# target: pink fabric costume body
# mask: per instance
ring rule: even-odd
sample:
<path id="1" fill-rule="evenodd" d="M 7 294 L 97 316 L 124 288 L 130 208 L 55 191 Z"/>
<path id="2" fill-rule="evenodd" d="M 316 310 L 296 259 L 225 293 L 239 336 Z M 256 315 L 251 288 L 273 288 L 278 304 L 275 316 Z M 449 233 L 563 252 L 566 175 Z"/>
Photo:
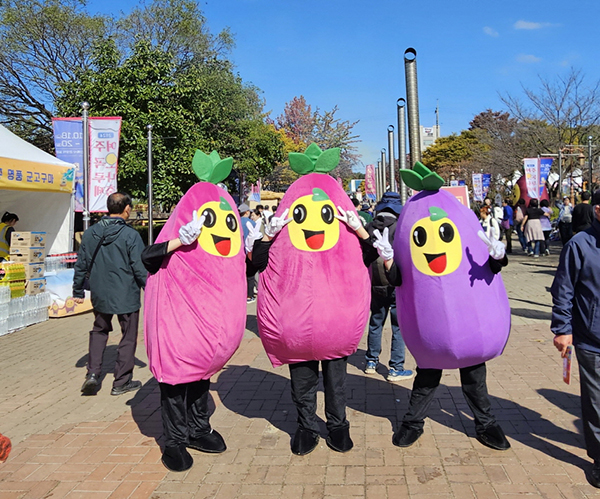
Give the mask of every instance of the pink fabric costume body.
<path id="1" fill-rule="evenodd" d="M 159 382 L 175 385 L 209 378 L 221 369 L 240 345 L 245 327 L 246 306 L 245 256 L 242 243 L 238 252 L 227 257 L 210 254 L 197 241 L 190 245 L 182 247 L 166 256 L 158 272 L 148 277 L 145 293 L 145 307 L 144 311 L 145 339 L 151 372 Z M 180 201 L 162 230 L 156 242 L 160 243 L 177 238 L 180 227 L 191 221 L 193 211 L 201 208 L 205 203 L 222 199 L 228 202 L 239 226 L 235 236 L 241 238 L 240 220 L 234 201 L 228 193 L 211 183 L 199 182 L 190 188 Z M 203 231 L 210 230 L 204 226 Z"/>
<path id="2" fill-rule="evenodd" d="M 510 330 L 510 307 L 501 276 L 492 272 L 488 263 L 489 255 L 487 247 L 476 234 L 482 229 L 474 213 L 463 205 L 451 194 L 442 191 L 422 191 L 408 200 L 400 215 L 393 245 L 395 255 L 394 259 L 402 273 L 402 284 L 396 291 L 399 326 L 406 344 L 420 368 L 451 369 L 472 366 L 489 360 L 501 355 L 507 342 Z M 457 269 L 446 275 L 424 275 L 415 265 L 411 251 L 411 240 L 414 236 L 414 227 L 420 225 L 427 227 L 431 208 L 443 210 L 448 216 L 440 219 L 439 223 L 450 220 L 454 223 L 461 240 L 455 251 L 462 256 Z M 430 231 L 428 235 L 430 239 L 437 235 Z M 412 249 L 418 257 L 418 247 Z"/>
<path id="3" fill-rule="evenodd" d="M 362 260 L 362 251 L 356 234 L 342 222 L 335 218 L 332 224 L 339 224 L 339 238 L 334 246 L 329 249 L 314 252 L 299 250 L 291 241 L 289 231 L 293 222 L 285 226 L 273 241 L 269 254 L 269 264 L 260 276 L 257 311 L 260 336 L 268 356 L 274 366 L 314 360 L 329 360 L 343 357 L 354 353 L 363 334 L 368 317 L 370 304 L 368 271 Z M 324 192 L 335 207 L 340 206 L 345 210 L 355 211 L 347 195 L 332 176 L 320 173 L 311 173 L 300 178 L 288 189 L 277 210 L 279 216 L 299 198 L 313 194 L 315 188 Z M 288 218 L 294 216 L 291 209 Z"/>

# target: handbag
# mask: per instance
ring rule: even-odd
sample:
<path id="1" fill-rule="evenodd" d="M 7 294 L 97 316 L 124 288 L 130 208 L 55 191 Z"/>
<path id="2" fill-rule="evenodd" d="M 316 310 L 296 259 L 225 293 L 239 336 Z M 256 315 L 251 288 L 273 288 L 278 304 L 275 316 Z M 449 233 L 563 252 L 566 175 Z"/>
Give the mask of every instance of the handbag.
<path id="1" fill-rule="evenodd" d="M 106 236 L 102 236 L 93 254 L 92 258 L 88 267 L 85 274 L 83 285 L 83 289 L 89 291 L 90 291 L 90 281 L 91 270 L 99 250 Z"/>
<path id="2" fill-rule="evenodd" d="M 510 221 L 508 220 L 502 220 L 501 225 L 502 229 L 507 230 L 511 229 L 510 228 Z"/>

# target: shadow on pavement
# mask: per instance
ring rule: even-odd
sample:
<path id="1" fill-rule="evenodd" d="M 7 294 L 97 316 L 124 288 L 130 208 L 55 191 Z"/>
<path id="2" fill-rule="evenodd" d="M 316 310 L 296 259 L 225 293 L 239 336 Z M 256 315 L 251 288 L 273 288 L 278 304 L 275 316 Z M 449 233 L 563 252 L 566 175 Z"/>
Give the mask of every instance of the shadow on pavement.
<path id="1" fill-rule="evenodd" d="M 551 311 L 547 311 L 539 310 L 524 308 L 511 308 L 511 314 L 527 318 L 546 321 L 551 321 L 552 317 Z"/>
<path id="2" fill-rule="evenodd" d="M 256 335 L 257 337 L 259 336 L 257 318 L 256 314 L 252 314 L 248 313 L 247 316 L 246 325 L 246 329 L 250 331 Z"/>

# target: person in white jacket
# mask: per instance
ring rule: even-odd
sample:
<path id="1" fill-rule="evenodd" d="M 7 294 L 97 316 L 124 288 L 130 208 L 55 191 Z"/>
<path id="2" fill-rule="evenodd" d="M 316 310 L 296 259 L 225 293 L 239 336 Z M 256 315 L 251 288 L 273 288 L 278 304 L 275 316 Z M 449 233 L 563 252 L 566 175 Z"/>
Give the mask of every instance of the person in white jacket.
<path id="1" fill-rule="evenodd" d="M 498 240 L 500 240 L 500 229 L 499 225 L 497 221 L 491 214 L 491 208 L 487 206 L 483 206 L 480 210 L 480 217 L 482 228 L 488 238 Z"/>

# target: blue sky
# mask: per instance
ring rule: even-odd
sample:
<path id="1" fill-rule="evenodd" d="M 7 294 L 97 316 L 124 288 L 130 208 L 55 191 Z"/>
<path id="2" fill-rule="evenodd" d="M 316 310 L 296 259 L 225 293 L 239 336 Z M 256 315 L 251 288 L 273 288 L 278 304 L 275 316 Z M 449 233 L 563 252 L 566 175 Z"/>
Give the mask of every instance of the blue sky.
<path id="1" fill-rule="evenodd" d="M 199 2 L 213 34 L 228 26 L 235 35 L 237 45 L 230 56 L 243 79 L 259 87 L 274 118 L 294 96 L 304 95 L 308 103 L 327 111 L 338 105 L 338 118 L 359 122 L 355 129 L 361 139 L 358 148 L 365 164 L 376 162 L 382 147 L 387 147 L 387 126 L 396 124 L 396 100 L 405 95 L 403 54 L 408 47 L 416 48 L 421 125 L 435 125 L 435 109 L 439 102 L 441 133 L 447 135 L 466 129 L 473 116 L 487 109 L 503 110 L 498 93 L 522 96 L 522 88 L 539 89 L 539 76 L 552 79 L 567 73 L 571 67 L 581 70 L 590 86 L 600 79 L 598 21 L 600 17 L 600 1 L 582 0 L 575 3 L 553 0 L 506 0 L 491 2 L 466 0 L 455 2 L 437 0 L 405 2 L 400 0 L 320 0 L 207 0 Z M 90 11 L 128 11 L 137 3 L 127 0 L 89 0 Z"/>

